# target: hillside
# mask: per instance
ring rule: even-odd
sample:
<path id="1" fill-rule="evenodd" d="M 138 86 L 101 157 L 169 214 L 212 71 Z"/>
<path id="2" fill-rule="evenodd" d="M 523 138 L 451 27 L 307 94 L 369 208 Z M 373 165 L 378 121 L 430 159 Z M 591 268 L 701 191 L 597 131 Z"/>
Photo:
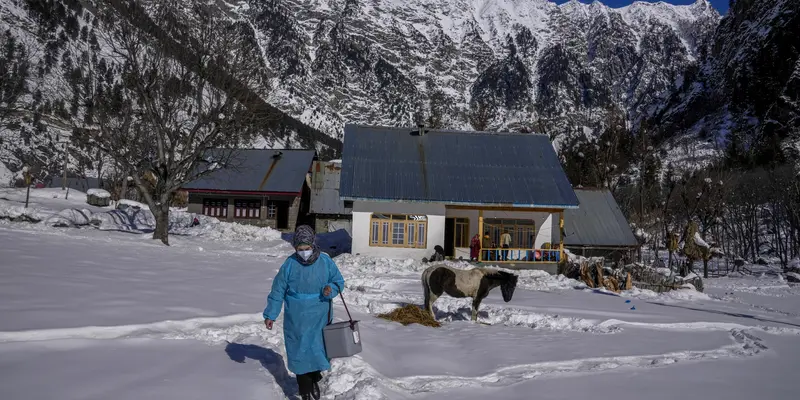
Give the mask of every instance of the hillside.
<path id="1" fill-rule="evenodd" d="M 94 37 L 106 34 L 93 18 L 99 9 L 130 20 L 129 3 L 152 15 L 152 4 L 168 5 L 170 18 L 150 18 L 143 30 L 166 32 L 169 44 L 178 49 L 191 41 L 194 33 L 182 22 L 193 21 L 198 7 L 224 21 L 240 35 L 238 47 L 257 58 L 267 80 L 263 87 L 246 89 L 260 97 L 254 106 L 269 116 L 261 134 L 251 145 L 279 147 L 312 146 L 333 157 L 340 146 L 342 127 L 346 122 L 407 126 L 419 122 L 449 128 L 547 132 L 558 144 L 573 136 L 597 137 L 608 124 L 609 113 L 620 115 L 634 131 L 644 120 L 660 148 L 677 151 L 671 160 L 681 160 L 690 150 L 705 157 L 727 144 L 708 140 L 711 136 L 725 139 L 734 121 L 777 121 L 796 125 L 798 58 L 790 39 L 796 36 L 798 2 L 785 0 L 736 1 L 729 17 L 723 18 L 704 0 L 685 6 L 640 2 L 619 9 L 573 1 L 560 5 L 544 0 L 407 0 L 250 0 L 203 2 L 188 0 L 151 1 L 29 0 L 0 0 L 4 44 L 12 43 L 24 52 L 7 52 L 1 61 L 12 66 L 15 59 L 28 58 L 26 89 L 0 116 L 3 139 L 0 158 L 12 172 L 27 162 L 53 170 L 62 160 L 54 145 L 58 135 L 68 134 L 77 123 L 76 82 L 92 73 L 83 60 L 103 55 L 102 50 L 92 51 Z M 77 146 L 71 149 L 70 166 L 83 170 L 95 156 Z M 775 133 L 784 149 L 796 146 L 791 134 Z M 674 140 L 688 136 L 692 139 L 681 149 Z M 781 62 L 757 63 L 767 55 Z M 767 136 L 770 124 L 756 124 Z M 748 82 L 750 71 L 760 78 Z"/>
<path id="2" fill-rule="evenodd" d="M 694 74 L 696 78 L 686 82 L 657 114 L 656 122 L 665 126 L 665 131 L 686 131 L 716 141 L 727 147 L 729 158 L 746 165 L 759 165 L 800 159 L 800 48 L 796 45 L 800 39 L 800 2 L 789 0 L 737 0 L 714 34 L 709 54 L 698 67 Z"/>

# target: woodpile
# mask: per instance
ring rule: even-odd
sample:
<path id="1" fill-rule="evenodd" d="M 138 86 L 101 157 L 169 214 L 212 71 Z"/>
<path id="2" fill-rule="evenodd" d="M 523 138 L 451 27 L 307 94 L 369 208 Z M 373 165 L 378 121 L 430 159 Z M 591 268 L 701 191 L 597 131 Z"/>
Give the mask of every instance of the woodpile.
<path id="1" fill-rule="evenodd" d="M 635 287 L 660 293 L 685 288 L 690 284 L 698 291 L 703 291 L 702 279 L 695 275 L 685 278 L 673 274 L 665 275 L 665 269 L 659 269 L 637 264 L 631 264 L 618 268 L 606 267 L 603 260 L 591 261 L 584 259 L 576 262 L 568 261 L 558 272 L 569 278 L 581 281 L 591 288 L 603 288 L 618 293 L 624 290 L 629 290 Z"/>
<path id="2" fill-rule="evenodd" d="M 627 273 L 622 280 L 620 276 L 604 275 L 604 265 L 602 261 L 598 261 L 592 266 L 589 261 L 583 260 L 578 267 L 581 281 L 591 288 L 605 288 L 614 292 L 618 293 L 624 290 L 630 290 L 632 287 L 631 273 Z"/>

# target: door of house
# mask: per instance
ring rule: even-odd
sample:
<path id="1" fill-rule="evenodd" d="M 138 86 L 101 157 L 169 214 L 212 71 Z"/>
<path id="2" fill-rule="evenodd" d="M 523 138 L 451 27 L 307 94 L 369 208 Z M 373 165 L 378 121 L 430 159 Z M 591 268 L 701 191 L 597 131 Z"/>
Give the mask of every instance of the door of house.
<path id="1" fill-rule="evenodd" d="M 444 248 L 446 257 L 455 257 L 455 218 L 446 218 L 445 223 Z"/>
<path id="2" fill-rule="evenodd" d="M 277 203 L 278 208 L 277 219 L 277 229 L 288 229 L 289 225 L 289 208 L 290 204 L 287 202 L 281 201 Z"/>

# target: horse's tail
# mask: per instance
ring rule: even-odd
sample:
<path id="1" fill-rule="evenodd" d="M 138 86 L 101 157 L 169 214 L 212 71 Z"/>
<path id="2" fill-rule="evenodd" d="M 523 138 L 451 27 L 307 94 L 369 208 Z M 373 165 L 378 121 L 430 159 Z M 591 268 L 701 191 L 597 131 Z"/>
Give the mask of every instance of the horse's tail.
<path id="1" fill-rule="evenodd" d="M 427 313 L 429 311 L 430 293 L 430 289 L 428 281 L 430 274 L 427 268 L 422 274 L 421 280 L 422 282 L 424 297 L 424 309 Z"/>

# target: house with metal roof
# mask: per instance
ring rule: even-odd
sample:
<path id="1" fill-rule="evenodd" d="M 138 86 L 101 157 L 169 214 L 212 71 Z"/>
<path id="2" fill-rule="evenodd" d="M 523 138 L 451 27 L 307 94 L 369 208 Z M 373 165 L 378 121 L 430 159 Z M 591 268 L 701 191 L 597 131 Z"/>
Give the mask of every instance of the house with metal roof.
<path id="1" fill-rule="evenodd" d="M 331 161 L 314 161 L 310 181 L 310 204 L 309 213 L 314 220 L 316 232 L 332 232 L 343 229 L 352 236 L 352 207 L 341 199 L 339 190 L 341 173 L 341 160 L 333 160 Z"/>
<path id="2" fill-rule="evenodd" d="M 439 245 L 448 257 L 467 259 L 502 264 L 512 268 L 540 268 L 555 271 L 555 264 L 563 258 L 562 231 L 565 210 L 577 208 L 579 201 L 547 136 L 536 134 L 450 131 L 421 128 L 400 128 L 354 125 L 345 125 L 339 198 L 352 204 L 352 253 L 378 256 L 423 258 L 431 255 Z M 481 249 L 476 255 L 470 252 L 471 239 L 477 235 L 481 240 Z"/>
<path id="3" fill-rule="evenodd" d="M 573 189 L 579 200 L 580 208 L 565 210 L 564 245 L 571 253 L 587 257 L 602 257 L 610 259 L 617 259 L 627 256 L 632 256 L 631 252 L 636 250 L 640 245 L 630 226 L 609 189 L 598 189 L 579 188 Z"/>
<path id="4" fill-rule="evenodd" d="M 182 187 L 189 195 L 188 211 L 217 218 L 223 221 L 271 227 L 283 231 L 294 231 L 299 217 L 307 214 L 308 208 L 309 189 L 307 178 L 316 155 L 315 150 L 269 149 L 237 149 L 232 152 L 224 165 L 214 166 L 211 172 L 206 174 Z"/>

